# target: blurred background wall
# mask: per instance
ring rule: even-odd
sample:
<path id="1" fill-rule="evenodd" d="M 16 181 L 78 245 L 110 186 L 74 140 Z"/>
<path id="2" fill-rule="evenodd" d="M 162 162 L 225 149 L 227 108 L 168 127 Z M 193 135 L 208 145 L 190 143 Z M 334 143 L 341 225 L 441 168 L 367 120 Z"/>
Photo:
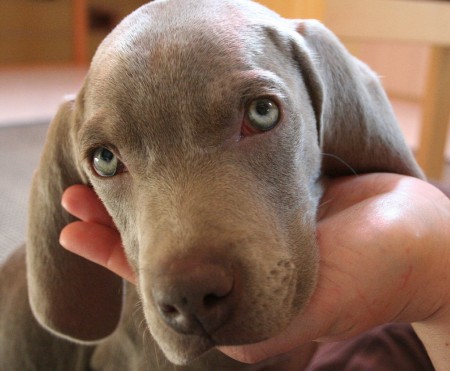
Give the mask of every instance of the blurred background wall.
<path id="1" fill-rule="evenodd" d="M 78 61 L 85 64 L 91 57 L 99 43 L 120 20 L 132 11 L 148 1 L 136 0 L 0 0 L 0 65 L 60 63 L 71 63 L 78 58 L 76 48 L 85 48 L 84 61 Z M 79 45 L 81 41 L 83 45 Z"/>
<path id="2" fill-rule="evenodd" d="M 99 43 L 114 26 L 126 15 L 147 1 L 135 0 L 1 0 L 0 5 L 0 66 L 55 63 L 88 63 Z M 346 44 L 352 52 L 372 66 L 384 79 L 385 87 L 391 95 L 412 100 L 420 99 L 425 79 L 426 67 L 429 54 L 429 46 L 375 41 L 356 42 L 347 40 Z M 322 18 L 325 12 L 325 2 L 320 0 L 261 0 L 260 2 L 285 15 L 293 14 L 300 15 L 304 18 Z"/>

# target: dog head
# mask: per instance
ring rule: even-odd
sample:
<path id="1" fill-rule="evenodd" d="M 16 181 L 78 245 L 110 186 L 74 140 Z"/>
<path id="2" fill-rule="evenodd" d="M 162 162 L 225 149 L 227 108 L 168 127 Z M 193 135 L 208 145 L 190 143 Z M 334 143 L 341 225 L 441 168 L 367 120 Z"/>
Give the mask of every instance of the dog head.
<path id="1" fill-rule="evenodd" d="M 84 85 L 76 100 L 64 103 L 52 124 L 39 170 L 33 183 L 28 250 L 30 301 L 39 322 L 60 335 L 83 341 L 96 341 L 112 333 L 120 317 L 121 281 L 114 275 L 63 250 L 57 243 L 60 229 L 71 220 L 58 205 L 62 191 L 72 183 L 91 183 L 113 218 L 121 234 L 128 259 L 136 273 L 143 310 L 151 333 L 170 360 L 182 365 L 216 345 L 241 344 L 263 340 L 279 332 L 306 305 L 314 289 L 318 266 L 315 227 L 316 213 L 321 192 L 320 176 L 345 174 L 349 172 L 390 171 L 413 175 L 421 174 L 402 139 L 386 99 L 373 72 L 349 55 L 336 38 L 317 21 L 289 21 L 250 1 L 170 0 L 153 2 L 132 13 L 104 41 L 97 52 Z"/>

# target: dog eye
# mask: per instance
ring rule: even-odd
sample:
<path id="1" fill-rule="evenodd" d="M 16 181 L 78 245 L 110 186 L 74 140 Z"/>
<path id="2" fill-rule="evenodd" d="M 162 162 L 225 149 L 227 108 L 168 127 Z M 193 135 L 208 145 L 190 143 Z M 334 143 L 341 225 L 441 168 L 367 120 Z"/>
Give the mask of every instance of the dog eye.
<path id="1" fill-rule="evenodd" d="M 106 177 L 111 177 L 123 171 L 123 166 L 114 153 L 108 149 L 104 147 L 99 147 L 101 148 L 96 149 L 93 155 L 93 159 L 92 160 L 94 169 L 99 176 Z"/>
<path id="2" fill-rule="evenodd" d="M 272 100 L 268 98 L 259 98 L 252 101 L 249 106 L 246 114 L 250 125 L 255 129 L 261 131 L 267 131 L 273 128 L 278 123 L 280 115 L 280 111 L 277 104 Z"/>

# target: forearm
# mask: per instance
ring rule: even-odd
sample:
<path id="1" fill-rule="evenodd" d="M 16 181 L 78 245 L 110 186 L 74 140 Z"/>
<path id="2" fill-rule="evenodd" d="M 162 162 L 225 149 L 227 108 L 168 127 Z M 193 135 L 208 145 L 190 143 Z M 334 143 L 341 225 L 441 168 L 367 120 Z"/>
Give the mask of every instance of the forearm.
<path id="1" fill-rule="evenodd" d="M 450 312 L 447 312 L 447 315 L 440 320 L 433 323 L 414 323 L 413 326 L 417 334 L 422 341 L 434 366 L 437 371 L 447 371 L 450 364 Z"/>
<path id="2" fill-rule="evenodd" d="M 436 295 L 435 301 L 437 307 L 432 312 L 430 316 L 424 320 L 414 323 L 413 326 L 417 334 L 422 341 L 436 370 L 439 371 L 448 371 L 450 363 L 450 237 L 446 242 L 444 249 L 446 253 L 442 255 L 440 261 L 430 267 L 429 271 L 437 280 L 438 284 L 434 285 L 431 283 L 430 295 Z"/>
<path id="3" fill-rule="evenodd" d="M 450 200 L 444 200 L 442 206 L 448 209 L 447 217 L 442 224 L 443 230 L 437 239 L 436 248 L 434 255 L 435 259 L 429 261 L 427 272 L 424 272 L 423 280 L 427 282 L 427 276 L 429 284 L 425 282 L 428 287 L 424 289 L 425 295 L 430 301 L 435 303 L 430 316 L 423 320 L 412 324 L 417 334 L 422 341 L 434 366 L 437 371 L 445 371 L 449 369 L 450 361 L 450 222 Z"/>

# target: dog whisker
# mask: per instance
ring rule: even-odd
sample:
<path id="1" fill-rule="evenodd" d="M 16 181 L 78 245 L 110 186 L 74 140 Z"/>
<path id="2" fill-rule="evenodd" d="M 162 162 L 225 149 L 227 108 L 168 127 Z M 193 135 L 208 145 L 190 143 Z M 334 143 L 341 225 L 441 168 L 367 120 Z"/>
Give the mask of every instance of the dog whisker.
<path id="1" fill-rule="evenodd" d="M 153 347 L 147 347 L 153 350 L 153 354 L 145 353 L 145 358 L 148 359 L 148 363 L 147 370 L 150 370 L 151 359 L 154 359 L 157 365 L 157 369 L 159 370 L 161 365 L 160 364 L 160 360 L 158 356 L 157 346 L 152 340 L 151 342 L 152 337 L 147 324 L 145 318 L 142 318 L 137 326 L 142 334 L 142 342 L 145 348 L 147 348 L 146 344 L 151 344 L 149 345 Z M 143 307 L 141 298 L 135 302 L 133 312 L 133 316 L 138 318 L 142 316 Z"/>
<path id="2" fill-rule="evenodd" d="M 338 161 L 351 171 L 353 174 L 353 175 L 357 176 L 359 175 L 356 171 L 356 170 L 352 168 L 349 164 L 340 157 L 336 155 L 329 153 L 322 152 L 321 155 L 330 157 Z"/>

